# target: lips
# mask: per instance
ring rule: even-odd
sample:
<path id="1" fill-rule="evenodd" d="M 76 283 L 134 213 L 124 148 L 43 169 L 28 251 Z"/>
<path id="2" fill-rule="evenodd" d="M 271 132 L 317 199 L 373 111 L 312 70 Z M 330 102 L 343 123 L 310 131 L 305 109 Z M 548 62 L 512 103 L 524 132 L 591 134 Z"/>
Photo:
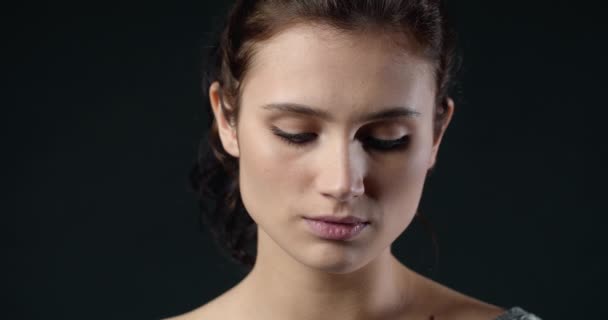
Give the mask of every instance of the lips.
<path id="1" fill-rule="evenodd" d="M 306 219 L 319 221 L 335 223 L 346 224 L 353 224 L 370 223 L 367 220 L 352 216 L 341 217 L 333 216 L 321 216 L 317 217 L 305 217 Z"/>
<path id="2" fill-rule="evenodd" d="M 347 240 L 355 238 L 359 234 L 369 225 L 368 221 L 355 217 L 345 217 L 323 216 L 322 217 L 304 218 L 309 231 L 313 234 L 320 238 L 328 240 Z"/>

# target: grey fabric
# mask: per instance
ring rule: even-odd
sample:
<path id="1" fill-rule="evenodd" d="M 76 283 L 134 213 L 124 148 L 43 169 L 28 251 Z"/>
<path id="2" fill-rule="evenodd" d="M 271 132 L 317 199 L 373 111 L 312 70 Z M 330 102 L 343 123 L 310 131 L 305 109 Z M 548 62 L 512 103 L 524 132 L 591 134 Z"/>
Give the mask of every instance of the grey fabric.
<path id="1" fill-rule="evenodd" d="M 504 313 L 495 319 L 496 320 L 542 320 L 542 319 L 535 315 L 526 311 L 520 307 L 515 306 L 509 309 Z"/>

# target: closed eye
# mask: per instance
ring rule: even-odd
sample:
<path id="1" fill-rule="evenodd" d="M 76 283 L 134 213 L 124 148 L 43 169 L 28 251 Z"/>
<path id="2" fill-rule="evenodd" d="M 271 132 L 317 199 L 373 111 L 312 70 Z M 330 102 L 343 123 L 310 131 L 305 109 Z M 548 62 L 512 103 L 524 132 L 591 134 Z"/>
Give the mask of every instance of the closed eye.
<path id="1" fill-rule="evenodd" d="M 386 152 L 398 150 L 405 148 L 409 141 L 410 136 L 406 135 L 397 139 L 391 140 L 381 139 L 371 136 L 367 136 L 362 139 L 362 142 L 365 149 L 370 148 L 379 151 Z M 314 133 L 288 133 L 281 130 L 274 126 L 270 130 L 284 142 L 291 146 L 298 148 L 304 147 L 315 139 L 317 135 Z"/>

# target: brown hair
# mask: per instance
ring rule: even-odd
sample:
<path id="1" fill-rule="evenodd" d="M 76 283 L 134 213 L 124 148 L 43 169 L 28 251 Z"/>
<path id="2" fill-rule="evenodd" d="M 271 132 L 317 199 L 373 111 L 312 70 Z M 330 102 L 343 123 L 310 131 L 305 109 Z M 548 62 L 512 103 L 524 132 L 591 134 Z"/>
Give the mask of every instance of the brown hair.
<path id="1" fill-rule="evenodd" d="M 445 120 L 444 115 L 456 60 L 454 34 L 448 26 L 444 4 L 439 0 L 237 0 L 231 9 L 224 27 L 206 62 L 203 89 L 206 93 L 212 82 L 218 81 L 220 85 L 221 108 L 229 122 L 236 124 L 238 120 L 242 81 L 249 69 L 256 47 L 288 27 L 298 23 L 312 23 L 329 26 L 341 31 L 362 31 L 394 34 L 411 37 L 419 47 L 423 48 L 422 54 L 435 64 L 436 98 L 434 130 L 438 135 Z M 193 189 L 198 193 L 201 216 L 212 232 L 219 245 L 227 249 L 231 257 L 250 268 L 255 262 L 255 246 L 257 234 L 257 226 L 246 211 L 241 200 L 238 182 L 238 160 L 225 151 L 219 138 L 216 122 L 209 106 L 206 107 L 211 124 L 207 141 L 203 140 L 200 146 L 198 159 L 191 172 L 190 177 Z M 214 208 L 204 200 L 211 200 L 215 202 Z"/>

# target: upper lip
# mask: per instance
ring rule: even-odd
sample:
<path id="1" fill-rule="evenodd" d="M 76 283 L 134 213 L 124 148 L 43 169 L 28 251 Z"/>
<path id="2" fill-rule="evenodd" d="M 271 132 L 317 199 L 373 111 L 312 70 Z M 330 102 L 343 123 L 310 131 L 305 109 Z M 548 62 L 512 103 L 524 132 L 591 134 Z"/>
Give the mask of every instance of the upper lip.
<path id="1" fill-rule="evenodd" d="M 336 216 L 327 215 L 325 216 L 306 217 L 304 218 L 308 219 L 329 222 L 351 224 L 368 223 L 368 221 L 354 216 L 350 216 L 340 217 Z"/>

